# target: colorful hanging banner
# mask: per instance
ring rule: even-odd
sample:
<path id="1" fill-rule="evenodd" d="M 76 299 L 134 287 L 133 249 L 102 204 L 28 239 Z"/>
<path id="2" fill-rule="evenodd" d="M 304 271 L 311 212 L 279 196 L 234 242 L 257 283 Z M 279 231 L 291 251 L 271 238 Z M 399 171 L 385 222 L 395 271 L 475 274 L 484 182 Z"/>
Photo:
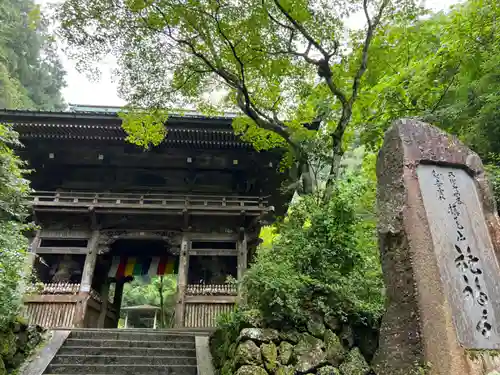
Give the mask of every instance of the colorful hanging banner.
<path id="1" fill-rule="evenodd" d="M 131 276 L 147 276 L 152 277 L 175 273 L 177 269 L 177 257 L 171 256 L 147 258 L 125 257 L 127 256 L 113 257 L 112 264 L 108 273 L 108 277 L 118 279 Z"/>

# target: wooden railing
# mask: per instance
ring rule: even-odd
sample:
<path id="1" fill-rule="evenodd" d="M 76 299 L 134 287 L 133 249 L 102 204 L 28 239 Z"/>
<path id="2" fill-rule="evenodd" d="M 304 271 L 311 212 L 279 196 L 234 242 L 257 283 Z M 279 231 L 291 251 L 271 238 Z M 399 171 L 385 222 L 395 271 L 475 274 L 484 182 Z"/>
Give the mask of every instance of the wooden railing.
<path id="1" fill-rule="evenodd" d="M 73 295 L 78 294 L 80 288 L 80 284 L 70 283 L 47 283 L 42 285 L 37 291 L 38 293 L 43 295 L 52 294 L 71 294 Z"/>
<path id="2" fill-rule="evenodd" d="M 74 207 L 115 208 L 119 207 L 128 208 L 176 209 L 194 209 L 205 210 L 209 209 L 230 210 L 263 211 L 266 208 L 268 203 L 267 199 L 262 197 L 236 196 L 196 195 L 166 194 L 136 194 L 114 193 L 72 192 L 37 191 L 32 194 L 32 203 L 36 206 L 61 206 Z"/>
<path id="3" fill-rule="evenodd" d="M 228 284 L 207 284 L 209 285 L 201 284 L 189 284 L 186 288 L 186 295 L 214 295 L 212 296 L 220 295 L 237 295 L 237 290 L 236 286 Z"/>
<path id="4" fill-rule="evenodd" d="M 29 294 L 24 297 L 25 310 L 28 321 L 32 324 L 37 324 L 43 327 L 50 328 L 70 328 L 74 326 L 75 313 L 77 308 L 77 304 L 81 302 L 84 297 L 79 294 L 80 284 L 66 283 L 47 283 L 39 287 L 35 287 L 36 293 Z M 99 314 L 102 304 L 102 299 L 96 290 L 91 289 L 88 308 L 95 316 L 85 319 L 89 322 L 96 323 L 95 315 Z M 111 305 L 108 305 L 107 314 L 114 318 L 116 315 Z"/>

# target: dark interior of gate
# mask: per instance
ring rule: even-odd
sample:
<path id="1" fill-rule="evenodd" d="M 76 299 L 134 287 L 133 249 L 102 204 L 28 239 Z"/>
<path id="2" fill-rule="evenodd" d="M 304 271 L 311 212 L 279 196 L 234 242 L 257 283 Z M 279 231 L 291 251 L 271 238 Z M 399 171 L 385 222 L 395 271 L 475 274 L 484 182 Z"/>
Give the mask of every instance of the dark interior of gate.
<path id="1" fill-rule="evenodd" d="M 40 227 L 32 236 L 30 250 L 39 282 L 35 291 L 25 297 L 26 311 L 31 321 L 46 327 L 117 327 L 124 284 L 136 277 L 158 276 L 173 273 L 177 275 L 175 322 L 176 327 L 213 327 L 218 315 L 233 308 L 239 297 L 234 285 L 226 283 L 228 277 L 241 278 L 258 244 L 258 235 L 263 222 L 283 213 L 290 196 L 282 193 L 280 188 L 286 176 L 278 172 L 281 155 L 277 152 L 258 152 L 234 135 L 231 126 L 231 117 L 205 117 L 195 114 L 169 117 L 166 138 L 159 146 L 146 150 L 128 143 L 117 114 L 96 108 L 84 111 L 75 106 L 71 112 L 0 111 L 0 121 L 13 123 L 24 146 L 19 152 L 31 168 L 33 219 Z"/>

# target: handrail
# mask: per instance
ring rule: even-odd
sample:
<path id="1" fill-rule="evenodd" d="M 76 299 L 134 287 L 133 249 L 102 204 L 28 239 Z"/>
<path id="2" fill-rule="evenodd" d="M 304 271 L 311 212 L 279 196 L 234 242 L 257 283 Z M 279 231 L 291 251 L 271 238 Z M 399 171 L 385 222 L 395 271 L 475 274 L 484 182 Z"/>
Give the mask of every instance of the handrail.
<path id="1" fill-rule="evenodd" d="M 268 205 L 267 197 L 204 195 L 161 194 L 155 193 L 150 194 L 128 193 L 93 192 L 41 191 L 32 192 L 33 202 L 36 205 L 56 205 L 61 204 L 65 205 L 69 204 L 82 205 L 103 205 L 124 206 L 131 205 L 135 206 L 166 207 L 169 205 L 176 205 L 184 207 L 205 207 L 209 208 L 214 206 L 232 208 L 262 208 Z"/>
<path id="2" fill-rule="evenodd" d="M 235 285 L 225 284 L 188 284 L 186 287 L 186 295 L 237 295 L 237 288 Z"/>

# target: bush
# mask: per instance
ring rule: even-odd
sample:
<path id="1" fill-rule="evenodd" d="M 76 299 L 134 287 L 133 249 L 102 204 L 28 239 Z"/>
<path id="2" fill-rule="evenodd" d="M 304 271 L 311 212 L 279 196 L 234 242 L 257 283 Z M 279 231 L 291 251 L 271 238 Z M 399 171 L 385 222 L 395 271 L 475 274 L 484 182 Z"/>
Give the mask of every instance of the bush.
<path id="1" fill-rule="evenodd" d="M 247 308 L 260 311 L 264 325 L 280 328 L 288 324 L 303 326 L 312 312 L 322 314 L 331 313 L 345 318 L 376 321 L 380 317 L 383 310 L 382 280 L 378 254 L 374 216 L 372 207 L 367 207 L 374 202 L 374 186 L 370 181 L 358 175 L 344 177 L 337 185 L 335 195 L 326 205 L 314 195 L 303 197 L 290 208 L 288 217 L 276 226 L 276 234 L 271 246 L 261 247 L 254 262 L 246 273 L 242 282 Z"/>
<path id="2" fill-rule="evenodd" d="M 28 228 L 24 224 L 27 214 L 26 200 L 30 191 L 28 181 L 23 178 L 24 173 L 23 164 L 13 151 L 12 146 L 19 145 L 17 135 L 9 126 L 0 124 L 0 330 L 4 329 L 8 324 L 14 320 L 20 309 L 22 291 L 20 287 L 24 274 L 19 271 L 24 269 L 25 255 L 28 244 L 22 232 Z"/>

